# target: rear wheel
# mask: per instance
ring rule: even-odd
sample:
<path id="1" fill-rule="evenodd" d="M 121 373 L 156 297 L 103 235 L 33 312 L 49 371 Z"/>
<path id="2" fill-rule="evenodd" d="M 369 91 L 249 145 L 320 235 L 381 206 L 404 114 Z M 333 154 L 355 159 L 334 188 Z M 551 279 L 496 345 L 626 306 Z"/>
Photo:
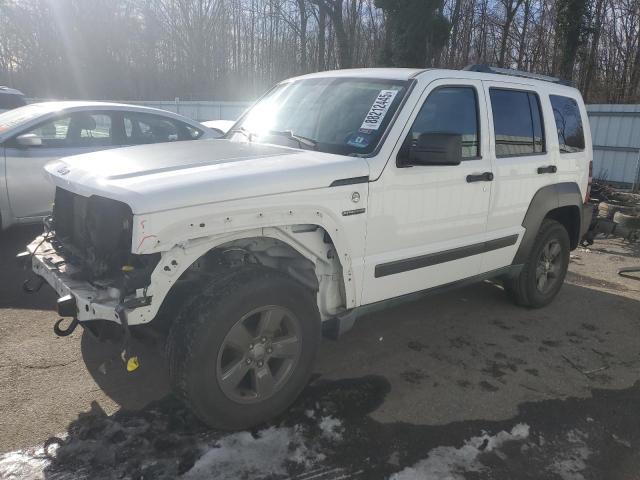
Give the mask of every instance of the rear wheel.
<path id="1" fill-rule="evenodd" d="M 505 289 L 511 298 L 519 305 L 534 308 L 542 307 L 550 303 L 558 293 L 564 281 L 569 264 L 570 244 L 568 233 L 564 226 L 555 220 L 544 219 L 529 256 L 523 268 L 517 277 L 505 281 Z"/>
<path id="2" fill-rule="evenodd" d="M 308 381 L 316 354 L 320 338 L 320 319 L 313 293 L 282 273 L 271 269 L 252 267 L 226 273 L 187 301 L 171 328 L 167 344 L 171 379 L 177 393 L 203 421 L 215 428 L 230 429 L 242 429 L 257 425 L 284 411 L 296 398 Z"/>

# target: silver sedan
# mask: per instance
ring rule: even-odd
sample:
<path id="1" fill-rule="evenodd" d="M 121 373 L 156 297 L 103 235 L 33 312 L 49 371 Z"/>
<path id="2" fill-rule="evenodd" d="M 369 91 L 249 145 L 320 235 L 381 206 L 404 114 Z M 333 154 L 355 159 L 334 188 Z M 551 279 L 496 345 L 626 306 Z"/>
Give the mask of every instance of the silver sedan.
<path id="1" fill-rule="evenodd" d="M 134 145 L 213 138 L 220 136 L 197 122 L 168 111 L 139 106 L 98 102 L 69 102 L 38 103 L 29 105 L 0 114 L 0 228 L 4 229 L 13 224 L 38 221 L 50 212 L 54 196 L 54 188 L 44 176 L 42 167 L 49 161 L 63 157 L 107 149 Z"/>

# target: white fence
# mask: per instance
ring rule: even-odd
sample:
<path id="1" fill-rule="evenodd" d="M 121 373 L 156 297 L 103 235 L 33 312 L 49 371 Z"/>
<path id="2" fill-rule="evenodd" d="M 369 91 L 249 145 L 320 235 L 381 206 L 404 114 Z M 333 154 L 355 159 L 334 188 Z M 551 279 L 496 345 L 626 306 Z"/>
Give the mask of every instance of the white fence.
<path id="1" fill-rule="evenodd" d="M 218 120 L 236 120 L 253 102 L 201 101 L 188 101 L 176 100 L 174 101 L 116 101 L 119 103 L 125 103 L 145 106 L 167 110 L 180 114 L 197 121 Z M 51 99 L 41 99 L 31 98 L 27 99 L 28 103 L 51 101 Z"/>
<path id="2" fill-rule="evenodd" d="M 213 101 L 185 101 L 177 100 L 175 101 L 132 101 L 128 103 L 162 109 L 177 113 L 198 121 L 217 120 L 236 120 L 253 102 L 235 102 Z"/>

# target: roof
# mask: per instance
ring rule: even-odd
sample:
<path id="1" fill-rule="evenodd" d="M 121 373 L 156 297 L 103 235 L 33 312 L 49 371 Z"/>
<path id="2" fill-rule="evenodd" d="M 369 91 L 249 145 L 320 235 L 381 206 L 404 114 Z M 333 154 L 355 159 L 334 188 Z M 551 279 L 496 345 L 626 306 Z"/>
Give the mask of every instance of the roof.
<path id="1" fill-rule="evenodd" d="M 63 110 L 75 109 L 92 108 L 105 110 L 112 109 L 136 111 L 143 111 L 159 113 L 169 116 L 182 117 L 182 116 L 173 112 L 156 108 L 140 105 L 111 102 L 87 101 L 52 101 L 48 102 L 31 103 L 30 106 L 36 106 L 41 109 L 42 113 L 46 113 Z"/>
<path id="2" fill-rule="evenodd" d="M 400 68 L 363 68 L 359 69 L 348 69 L 325 71 L 313 73 L 296 77 L 293 79 L 326 78 L 344 77 L 368 78 L 402 80 L 407 80 L 426 70 L 424 69 Z"/>
<path id="3" fill-rule="evenodd" d="M 361 69 L 348 69 L 319 72 L 296 77 L 289 80 L 294 80 L 316 78 L 333 78 L 340 77 L 388 79 L 397 80 L 407 80 L 418 77 L 429 76 L 435 77 L 442 76 L 449 78 L 462 78 L 501 82 L 509 82 L 532 86 L 543 89 L 552 89 L 559 92 L 563 91 L 575 93 L 577 90 L 573 87 L 568 86 L 544 80 L 500 73 L 487 73 L 474 71 L 443 69 L 387 68 L 363 68 Z"/>

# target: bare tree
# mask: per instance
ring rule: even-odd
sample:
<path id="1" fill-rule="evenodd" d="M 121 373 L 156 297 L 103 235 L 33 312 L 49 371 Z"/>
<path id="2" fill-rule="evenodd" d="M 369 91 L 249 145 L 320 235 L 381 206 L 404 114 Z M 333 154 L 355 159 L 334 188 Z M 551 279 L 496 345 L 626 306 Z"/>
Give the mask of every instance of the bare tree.
<path id="1" fill-rule="evenodd" d="M 550 74 L 571 76 L 590 102 L 640 102 L 640 0 L 55 0 L 0 0 L 0 84 L 14 85 L 33 97 L 117 99 L 251 99 L 282 78 L 317 70 L 377 65 L 434 66 L 457 68 L 476 61 Z"/>

